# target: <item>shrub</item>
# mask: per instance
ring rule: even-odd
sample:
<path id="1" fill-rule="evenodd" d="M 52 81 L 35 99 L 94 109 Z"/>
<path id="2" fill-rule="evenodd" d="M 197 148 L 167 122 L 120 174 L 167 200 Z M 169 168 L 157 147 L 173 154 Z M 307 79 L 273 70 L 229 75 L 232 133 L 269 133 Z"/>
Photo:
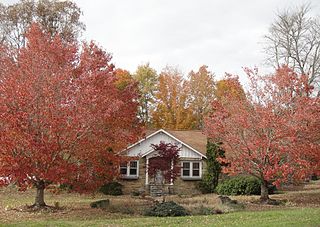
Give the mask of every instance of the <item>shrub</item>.
<path id="1" fill-rule="evenodd" d="M 90 207 L 93 208 L 98 208 L 105 209 L 109 206 L 110 202 L 107 198 L 106 200 L 101 200 L 90 203 Z"/>
<path id="2" fill-rule="evenodd" d="M 202 179 L 197 185 L 197 189 L 203 194 L 211 193 L 215 190 L 211 187 L 213 186 L 206 181 L 207 180 Z"/>
<path id="3" fill-rule="evenodd" d="M 64 183 L 59 185 L 59 189 L 64 190 L 70 192 L 73 188 L 74 187 L 70 184 Z"/>
<path id="4" fill-rule="evenodd" d="M 219 143 L 213 143 L 212 141 L 208 140 L 207 144 L 207 148 L 206 157 L 207 155 L 206 163 L 207 167 L 203 177 L 202 181 L 197 185 L 199 190 L 204 194 L 208 193 L 212 193 L 216 190 L 215 189 L 218 184 L 219 177 L 221 173 L 222 167 L 222 166 L 217 160 L 217 158 L 224 157 L 224 150 L 221 149 Z"/>
<path id="5" fill-rule="evenodd" d="M 123 185 L 117 182 L 111 182 L 106 184 L 105 184 L 100 188 L 100 192 L 101 192 L 106 195 L 115 195 L 113 196 L 123 195 L 122 189 L 123 187 Z"/>
<path id="6" fill-rule="evenodd" d="M 319 176 L 315 174 L 312 174 L 311 176 L 311 180 L 315 181 L 319 179 Z"/>
<path id="7" fill-rule="evenodd" d="M 269 194 L 273 194 L 277 191 L 277 187 L 271 183 L 268 185 L 268 192 Z"/>
<path id="8" fill-rule="evenodd" d="M 252 177 L 243 176 L 239 176 L 224 181 L 224 182 L 218 184 L 216 188 L 216 192 L 219 194 L 224 195 L 259 195 L 260 193 L 260 183 L 259 179 Z"/>
<path id="9" fill-rule="evenodd" d="M 167 202 L 159 203 L 148 209 L 145 213 L 146 216 L 169 217 L 167 216 L 185 216 L 189 215 L 185 208 L 172 201 Z"/>

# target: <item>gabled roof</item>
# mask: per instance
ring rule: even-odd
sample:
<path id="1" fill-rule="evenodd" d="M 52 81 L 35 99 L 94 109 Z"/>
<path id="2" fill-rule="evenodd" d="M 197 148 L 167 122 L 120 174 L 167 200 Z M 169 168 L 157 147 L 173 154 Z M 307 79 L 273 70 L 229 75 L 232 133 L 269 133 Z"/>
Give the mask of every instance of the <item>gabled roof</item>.
<path id="1" fill-rule="evenodd" d="M 206 158 L 206 151 L 207 137 L 199 130 L 168 130 L 161 129 L 157 130 L 148 130 L 145 137 L 137 142 L 129 146 L 127 149 L 129 149 L 135 146 L 145 140 L 161 132 L 173 138 L 182 144 L 201 156 Z"/>

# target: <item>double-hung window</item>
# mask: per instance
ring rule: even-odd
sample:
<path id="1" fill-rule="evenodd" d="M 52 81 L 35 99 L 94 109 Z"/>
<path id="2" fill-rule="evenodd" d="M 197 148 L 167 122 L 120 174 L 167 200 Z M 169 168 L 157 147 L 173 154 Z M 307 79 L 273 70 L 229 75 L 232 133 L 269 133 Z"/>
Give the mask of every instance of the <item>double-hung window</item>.
<path id="1" fill-rule="evenodd" d="M 183 161 L 182 164 L 182 171 L 181 175 L 182 179 L 196 180 L 201 179 L 201 162 L 199 161 Z"/>
<path id="2" fill-rule="evenodd" d="M 130 161 L 128 162 L 124 162 L 120 164 L 120 173 L 122 178 L 133 179 L 137 179 L 139 174 L 138 168 L 139 164 L 139 161 Z"/>

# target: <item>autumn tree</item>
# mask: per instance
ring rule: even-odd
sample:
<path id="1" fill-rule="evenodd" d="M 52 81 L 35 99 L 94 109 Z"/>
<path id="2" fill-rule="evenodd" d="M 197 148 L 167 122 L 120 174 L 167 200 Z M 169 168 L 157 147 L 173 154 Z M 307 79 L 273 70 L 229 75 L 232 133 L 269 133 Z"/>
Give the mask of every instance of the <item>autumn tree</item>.
<path id="1" fill-rule="evenodd" d="M 179 158 L 179 152 L 181 149 L 176 145 L 169 143 L 160 142 L 160 144 L 152 144 L 151 146 L 154 152 L 155 152 L 155 156 L 149 160 L 149 164 L 147 165 L 148 175 L 153 178 L 155 178 L 159 173 L 162 177 L 163 175 L 163 180 L 160 181 L 162 182 L 155 182 L 160 184 L 163 190 L 164 185 L 173 183 L 179 175 L 181 170 L 179 164 L 178 166 Z M 165 200 L 165 198 L 162 199 Z"/>
<path id="2" fill-rule="evenodd" d="M 277 185 L 290 179 L 302 179 L 306 177 L 313 171 L 319 171 L 320 156 L 319 158 L 320 145 L 319 142 L 320 102 L 319 98 L 313 98 L 308 95 L 313 91 L 308 84 L 308 78 L 304 75 L 299 75 L 287 67 L 284 67 L 277 70 L 274 75 L 266 76 L 262 76 L 258 74 L 257 70 L 246 70 L 250 80 L 250 88 L 246 99 L 239 99 L 229 94 L 227 102 L 216 100 L 213 104 L 213 112 L 206 122 L 206 131 L 208 136 L 219 142 L 223 142 L 222 147 L 226 153 L 226 160 L 232 164 L 224 170 L 230 173 L 243 173 L 252 175 L 261 180 L 261 201 L 269 201 L 267 185 L 270 182 Z"/>
<path id="3" fill-rule="evenodd" d="M 188 76 L 188 84 L 189 88 L 188 95 L 190 98 L 190 108 L 191 108 L 195 118 L 195 129 L 199 129 L 203 128 L 203 122 L 204 116 L 209 112 L 211 105 L 212 100 L 213 102 L 214 96 L 215 86 L 214 75 L 208 70 L 206 65 L 202 65 L 197 72 L 191 71 Z"/>
<path id="4" fill-rule="evenodd" d="M 276 68 L 280 67 L 284 64 L 292 68 L 298 73 L 308 75 L 308 83 L 313 86 L 317 87 L 318 97 L 320 94 L 320 22 L 319 17 L 314 17 L 310 16 L 310 8 L 307 4 L 295 9 L 288 9 L 283 11 L 278 14 L 275 20 L 271 25 L 269 32 L 265 37 L 266 41 L 266 47 L 265 49 L 268 56 L 268 62 Z"/>
<path id="5" fill-rule="evenodd" d="M 117 79 L 116 82 L 116 87 L 121 90 L 122 90 L 128 87 L 129 86 L 133 86 L 131 85 L 136 84 L 136 82 L 133 78 L 129 71 L 119 68 L 117 69 L 115 69 L 115 74 Z M 136 91 L 139 92 L 137 86 L 134 87 L 138 90 Z"/>
<path id="6" fill-rule="evenodd" d="M 36 187 L 36 196 L 34 206 L 41 207 L 46 205 L 44 199 L 44 189 L 51 184 L 56 185 L 65 183 L 72 184 L 74 190 L 83 192 L 95 190 L 104 183 L 113 179 L 118 172 L 119 157 L 118 152 L 137 139 L 140 129 L 136 119 L 137 103 L 133 102 L 138 98 L 133 84 L 128 84 L 124 89 L 118 89 L 116 85 L 117 81 L 110 55 L 92 43 L 84 43 L 81 49 L 74 43 L 65 43 L 58 35 L 53 38 L 34 24 L 26 35 L 26 45 L 20 51 L 15 60 L 6 55 L 1 55 L 0 62 L 0 71 L 2 75 L 0 83 L 0 108 L 1 112 L 0 129 L 0 176 L 10 180 L 0 182 L 3 184 L 14 183 L 23 190 L 31 186 Z M 5 46 L 1 51 L 10 53 Z"/>
<path id="7" fill-rule="evenodd" d="M 178 165 L 180 148 L 176 145 L 169 143 L 160 142 L 160 144 L 152 144 L 151 146 L 153 150 L 154 151 L 155 151 L 157 156 L 153 159 L 151 159 L 149 164 L 147 167 L 149 176 L 154 177 L 155 177 L 158 171 L 161 171 L 162 174 L 166 183 L 170 183 L 174 181 L 178 176 L 180 172 L 180 168 Z"/>
<path id="8" fill-rule="evenodd" d="M 161 73 L 159 77 L 159 85 L 158 90 L 156 94 L 156 105 L 152 115 L 153 121 L 153 126 L 156 128 L 160 128 L 177 130 L 184 129 L 193 129 L 195 120 L 190 106 L 190 99 L 188 95 L 188 87 L 180 72 L 175 68 L 170 67 L 166 67 Z"/>
<path id="9" fill-rule="evenodd" d="M 74 2 L 70 1 L 46 0 L 21 0 L 20 2 L 10 5 L 2 5 L 0 2 L 0 43 L 3 43 L 12 48 L 19 49 L 25 46 L 26 40 L 25 33 L 32 23 L 36 22 L 48 33 L 53 37 L 57 34 L 59 34 L 62 40 L 69 42 L 77 40 L 78 37 L 85 28 L 84 24 L 79 20 L 82 13 L 79 7 Z"/>
<path id="10" fill-rule="evenodd" d="M 139 94 L 140 94 L 139 101 L 139 117 L 143 123 L 147 125 L 148 127 L 151 123 L 151 114 L 150 114 L 155 101 L 155 92 L 157 91 L 158 81 L 158 77 L 157 73 L 154 69 L 150 67 L 149 63 L 146 63 L 148 64 L 138 66 L 137 70 L 136 71 L 133 76 L 134 79 L 138 82 Z"/>
<path id="11" fill-rule="evenodd" d="M 224 78 L 216 82 L 215 93 L 215 98 L 220 101 L 221 101 L 225 100 L 229 98 L 229 96 L 232 96 L 233 98 L 244 99 L 246 98 L 245 91 L 244 91 L 242 86 L 239 81 L 239 79 L 237 76 L 229 75 L 231 74 L 226 74 Z"/>

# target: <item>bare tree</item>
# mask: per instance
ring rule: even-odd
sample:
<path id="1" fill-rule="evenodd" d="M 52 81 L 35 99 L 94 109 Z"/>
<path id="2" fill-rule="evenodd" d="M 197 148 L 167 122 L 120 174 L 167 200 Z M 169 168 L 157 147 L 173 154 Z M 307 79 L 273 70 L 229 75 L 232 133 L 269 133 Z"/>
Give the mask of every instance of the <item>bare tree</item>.
<path id="1" fill-rule="evenodd" d="M 3 43 L 15 49 L 19 49 L 25 45 L 25 33 L 32 23 L 37 22 L 45 31 L 53 36 L 58 33 L 64 41 L 72 41 L 76 40 L 85 28 L 85 25 L 79 20 L 82 13 L 79 7 L 74 3 L 70 1 L 46 0 L 22 0 L 14 5 L 4 5 L 0 3 L 0 43 Z"/>
<path id="2" fill-rule="evenodd" d="M 265 50 L 268 56 L 268 63 L 277 68 L 284 64 L 294 69 L 298 73 L 304 74 L 309 76 L 309 84 L 315 86 L 318 91 L 318 96 L 320 96 L 320 24 L 319 17 L 313 17 L 309 16 L 310 10 L 311 9 L 309 5 L 304 5 L 293 10 L 292 9 L 288 9 L 278 14 L 276 19 L 272 24 L 269 30 L 269 34 L 265 36 L 267 43 Z"/>

